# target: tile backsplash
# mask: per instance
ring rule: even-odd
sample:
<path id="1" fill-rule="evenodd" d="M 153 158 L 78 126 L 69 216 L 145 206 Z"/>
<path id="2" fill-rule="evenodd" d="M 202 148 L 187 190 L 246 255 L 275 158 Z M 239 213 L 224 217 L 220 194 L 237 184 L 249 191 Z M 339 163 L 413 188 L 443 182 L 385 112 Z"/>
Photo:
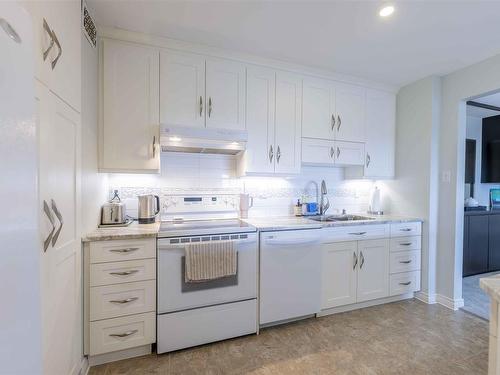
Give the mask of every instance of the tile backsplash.
<path id="1" fill-rule="evenodd" d="M 254 199 L 254 207 L 249 210 L 249 217 L 278 216 L 284 216 L 293 214 L 293 205 L 304 195 L 308 196 L 311 201 L 315 201 L 316 197 L 315 185 L 310 181 L 315 181 L 319 187 L 323 178 L 327 184 L 330 207 L 329 213 L 336 213 L 345 209 L 349 212 L 367 212 L 370 191 L 375 183 L 369 180 L 344 180 L 344 170 L 340 168 L 304 166 L 300 175 L 283 177 L 270 176 L 266 177 L 236 177 L 236 157 L 224 155 L 190 154 L 176 153 L 163 153 L 161 157 L 161 174 L 155 175 L 129 174 L 109 174 L 109 190 L 119 189 L 121 198 L 127 202 L 127 210 L 133 216 L 137 207 L 136 198 L 137 194 L 157 194 L 164 202 L 166 196 L 173 195 L 221 194 L 237 195 L 244 192 L 250 194 Z"/>

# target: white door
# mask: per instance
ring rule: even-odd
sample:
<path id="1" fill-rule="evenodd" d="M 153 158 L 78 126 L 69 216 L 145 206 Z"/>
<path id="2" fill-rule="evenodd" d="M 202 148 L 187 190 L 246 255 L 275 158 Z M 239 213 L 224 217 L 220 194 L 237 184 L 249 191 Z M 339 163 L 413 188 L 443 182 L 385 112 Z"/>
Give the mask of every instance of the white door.
<path id="1" fill-rule="evenodd" d="M 334 141 L 327 140 L 306 138 L 302 138 L 302 164 L 320 165 L 333 166 L 335 159 L 335 146 Z"/>
<path id="2" fill-rule="evenodd" d="M 322 265 L 322 309 L 326 309 L 339 306 L 351 304 L 356 302 L 357 276 L 358 255 L 357 254 L 357 241 L 344 242 L 325 244 L 322 247 L 322 254 L 323 258 Z"/>
<path id="3" fill-rule="evenodd" d="M 160 123 L 172 126 L 199 127 L 205 127 L 205 115 L 206 111 L 205 94 L 205 60 L 203 56 L 166 50 L 160 53 Z"/>
<path id="4" fill-rule="evenodd" d="M 79 112 L 81 108 L 81 0 L 69 0 L 67 1 L 27 1 L 22 3 L 31 15 L 33 20 L 35 48 L 36 76 L 61 98 Z"/>
<path id="5" fill-rule="evenodd" d="M 365 147 L 366 155 L 364 173 L 364 177 L 381 177 L 390 178 L 394 177 L 395 149 L 395 126 L 396 104 L 396 98 L 394 94 L 372 89 L 367 89 L 366 96 L 366 119 L 365 123 L 366 143 Z"/>
<path id="6" fill-rule="evenodd" d="M 275 125 L 275 147 L 276 151 L 275 168 L 275 173 L 300 173 L 301 161 L 301 102 L 302 94 L 300 77 L 290 73 L 276 72 L 276 102 Z"/>
<path id="7" fill-rule="evenodd" d="M 101 151 L 100 166 L 100 171 L 158 173 L 160 164 L 159 145 L 159 52 L 151 48 L 129 43 L 103 39 L 101 52 L 103 61 L 102 72 L 102 100 L 101 104 L 102 118 L 100 144 Z"/>
<path id="8" fill-rule="evenodd" d="M 335 90 L 332 82 L 325 80 L 309 78 L 303 79 L 302 124 L 302 136 L 311 138 L 328 139 L 333 140 L 335 132 L 334 128 L 336 119 L 334 118 L 335 112 Z"/>
<path id="9" fill-rule="evenodd" d="M 274 144 L 275 96 L 275 71 L 270 69 L 253 67 L 247 69 L 246 121 L 246 126 L 248 137 L 244 159 L 245 166 L 244 167 L 246 172 L 255 173 L 274 173 Z"/>
<path id="10" fill-rule="evenodd" d="M 369 300 L 387 297 L 389 294 L 389 267 L 390 261 L 389 257 L 390 247 L 390 239 L 380 239 L 378 240 L 358 241 L 358 252 L 359 256 L 357 290 L 357 302 L 361 302 Z"/>
<path id="11" fill-rule="evenodd" d="M 365 141 L 364 129 L 365 111 L 365 89 L 359 86 L 352 85 L 341 83 L 337 83 L 335 87 L 335 100 L 337 117 L 336 120 L 336 132 L 335 139 L 343 141 L 361 142 Z"/>
<path id="12" fill-rule="evenodd" d="M 75 373 L 75 369 L 80 363 L 82 350 L 81 343 L 74 339 L 80 337 L 81 327 L 81 267 L 80 198 L 80 115 L 38 82 L 37 88 L 38 123 L 39 129 L 39 185 L 40 207 L 41 278 L 40 282 L 42 298 L 42 342 L 45 374 L 66 374 Z"/>
<path id="13" fill-rule="evenodd" d="M 365 156 L 364 147 L 364 143 L 355 142 L 351 142 L 335 141 L 335 165 L 341 166 L 358 165 L 364 165 L 364 154 Z"/>
<path id="14" fill-rule="evenodd" d="M 207 128 L 214 128 L 236 130 L 245 130 L 245 66 L 239 63 L 227 60 L 219 59 L 211 59 L 206 61 L 206 124 Z"/>

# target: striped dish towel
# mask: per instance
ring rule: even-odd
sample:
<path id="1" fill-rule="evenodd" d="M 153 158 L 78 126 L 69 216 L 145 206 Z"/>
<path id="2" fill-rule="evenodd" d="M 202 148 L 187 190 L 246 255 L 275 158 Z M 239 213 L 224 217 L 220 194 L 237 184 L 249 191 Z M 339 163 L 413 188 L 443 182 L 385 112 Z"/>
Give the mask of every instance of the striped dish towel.
<path id="1" fill-rule="evenodd" d="M 195 243 L 187 244 L 185 251 L 185 282 L 200 282 L 212 280 L 230 276 L 236 275 L 237 271 L 237 256 L 234 242 L 230 241 L 215 241 L 204 243 Z"/>

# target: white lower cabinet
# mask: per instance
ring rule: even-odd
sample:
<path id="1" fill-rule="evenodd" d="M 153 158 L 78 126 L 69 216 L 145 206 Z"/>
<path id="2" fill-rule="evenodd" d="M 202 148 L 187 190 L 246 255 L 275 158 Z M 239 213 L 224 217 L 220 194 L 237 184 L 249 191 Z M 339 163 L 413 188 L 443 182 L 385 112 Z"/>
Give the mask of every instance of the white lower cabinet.
<path id="1" fill-rule="evenodd" d="M 325 310 L 348 305 L 354 306 L 358 303 L 400 295 L 420 290 L 421 248 L 421 242 L 420 235 L 391 238 L 391 233 L 398 237 L 401 229 L 410 229 L 414 233 L 421 233 L 421 223 L 417 222 L 407 223 L 382 224 L 351 226 L 343 226 L 323 229 L 322 260 L 322 304 L 321 309 Z"/>

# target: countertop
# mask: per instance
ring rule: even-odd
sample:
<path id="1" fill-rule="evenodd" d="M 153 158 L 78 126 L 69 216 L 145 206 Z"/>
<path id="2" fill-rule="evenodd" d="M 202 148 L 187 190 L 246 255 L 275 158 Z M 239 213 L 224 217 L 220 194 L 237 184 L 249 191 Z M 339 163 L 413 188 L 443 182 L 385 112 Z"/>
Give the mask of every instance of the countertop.
<path id="1" fill-rule="evenodd" d="M 156 238 L 160 227 L 160 222 L 156 222 L 152 224 L 139 224 L 135 221 L 128 226 L 124 227 L 103 228 L 99 228 L 87 234 L 82 240 L 84 242 L 98 241 L 122 239 L 129 239 L 146 238 L 151 237 Z"/>
<path id="2" fill-rule="evenodd" d="M 464 215 L 467 216 L 487 215 L 496 215 L 500 214 L 500 210 L 496 209 L 498 210 L 480 210 L 464 211 Z"/>
<path id="3" fill-rule="evenodd" d="M 299 229 L 316 229 L 333 227 L 397 223 L 422 221 L 421 219 L 409 217 L 392 215 L 380 215 L 380 216 L 364 214 L 359 215 L 375 218 L 372 220 L 350 221 L 324 222 L 320 222 L 312 220 L 306 217 L 296 217 L 292 216 L 286 217 L 277 217 L 257 218 L 244 219 L 242 220 L 255 227 L 260 231 L 290 230 Z M 86 235 L 82 240 L 83 242 L 110 240 L 156 237 L 160 228 L 160 221 L 153 224 L 140 224 L 134 222 L 127 227 L 99 228 Z"/>
<path id="4" fill-rule="evenodd" d="M 490 297 L 496 300 L 500 301 L 500 275 L 496 275 L 484 278 L 480 278 L 480 286 L 486 293 L 490 295 Z"/>

